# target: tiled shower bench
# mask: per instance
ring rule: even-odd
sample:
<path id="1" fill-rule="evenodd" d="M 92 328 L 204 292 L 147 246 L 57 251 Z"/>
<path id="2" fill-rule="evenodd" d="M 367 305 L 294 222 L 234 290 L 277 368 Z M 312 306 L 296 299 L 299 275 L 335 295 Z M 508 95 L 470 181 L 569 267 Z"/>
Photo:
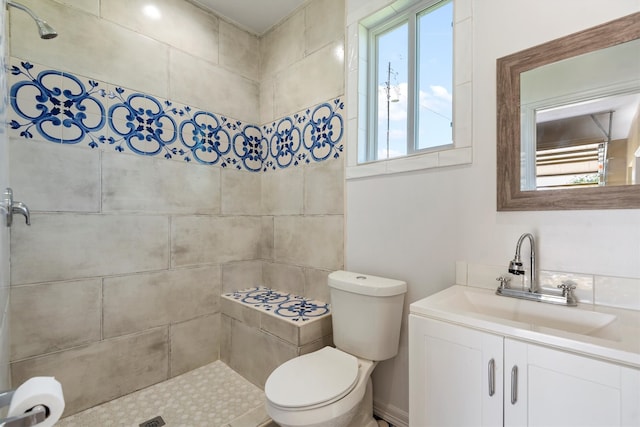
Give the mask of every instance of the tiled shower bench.
<path id="1" fill-rule="evenodd" d="M 263 287 L 254 287 L 249 289 L 223 294 L 221 300 L 223 342 L 221 343 L 220 358 L 229 366 L 250 381 L 263 388 L 267 378 L 274 369 L 286 361 L 300 355 L 312 352 L 332 343 L 332 328 L 329 304 L 280 291 Z"/>

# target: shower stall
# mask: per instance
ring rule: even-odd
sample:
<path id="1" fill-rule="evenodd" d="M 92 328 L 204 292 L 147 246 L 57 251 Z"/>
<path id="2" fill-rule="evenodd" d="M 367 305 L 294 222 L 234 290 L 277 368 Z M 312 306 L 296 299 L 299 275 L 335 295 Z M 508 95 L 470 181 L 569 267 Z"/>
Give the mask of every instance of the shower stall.
<path id="1" fill-rule="evenodd" d="M 5 108 L 7 126 L 0 137 L 0 189 L 12 188 L 14 197 L 28 206 L 31 226 L 15 217 L 11 228 L 0 227 L 2 266 L 0 301 L 11 319 L 0 324 L 2 382 L 14 388 L 33 376 L 55 376 L 63 385 L 67 416 L 177 377 L 221 360 L 223 353 L 233 354 L 237 366 L 271 365 L 295 354 L 282 346 L 270 353 L 263 344 L 268 338 L 281 345 L 279 338 L 256 336 L 254 327 L 223 314 L 221 294 L 260 285 L 319 300 L 328 300 L 327 273 L 343 268 L 343 62 L 335 57 L 344 40 L 343 8 L 323 12 L 337 25 L 300 44 L 298 33 L 314 0 L 281 23 L 277 33 L 254 35 L 187 1 L 166 2 L 157 21 L 128 0 L 88 0 L 70 5 L 52 0 L 23 0 L 6 4 L 9 39 L 3 41 Z M 296 96 L 275 97 L 285 87 Z"/>

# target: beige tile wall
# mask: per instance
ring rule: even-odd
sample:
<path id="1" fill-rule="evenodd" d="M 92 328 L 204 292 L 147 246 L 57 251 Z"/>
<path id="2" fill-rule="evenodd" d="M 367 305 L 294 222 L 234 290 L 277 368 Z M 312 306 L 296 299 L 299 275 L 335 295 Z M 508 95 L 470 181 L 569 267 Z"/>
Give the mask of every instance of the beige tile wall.
<path id="1" fill-rule="evenodd" d="M 244 307 L 235 301 L 231 302 L 223 298 L 222 330 L 224 343 L 221 347 L 221 360 L 256 385 L 263 387 L 270 373 L 277 367 L 291 358 L 315 351 L 328 345 L 332 345 L 331 322 L 329 317 L 303 325 L 294 325 L 289 322 L 277 319 L 269 314 L 265 314 L 249 307 Z"/>
<path id="2" fill-rule="evenodd" d="M 315 0 L 308 3 L 260 39 L 261 76 L 260 111 L 261 122 L 265 123 L 343 94 L 344 90 L 344 17 L 345 5 L 344 0 Z"/>
<path id="3" fill-rule="evenodd" d="M 172 324 L 170 328 L 170 350 L 171 354 L 170 365 L 170 370 L 173 375 L 178 375 L 204 365 L 211 362 L 210 354 L 218 354 L 219 352 L 221 337 L 221 314 L 217 313 L 212 315 L 206 315 L 179 323 Z"/>
<path id="4" fill-rule="evenodd" d="M 62 380 L 69 414 L 158 382 L 215 360 L 223 353 L 239 366 L 255 363 L 243 356 L 247 348 L 260 348 L 259 363 L 264 364 L 254 382 L 263 383 L 265 373 L 297 352 L 256 338 L 237 320 L 230 337 L 222 335 L 220 301 L 220 293 L 261 284 L 328 301 L 326 275 L 343 265 L 343 160 L 338 158 L 284 170 L 255 173 L 175 162 L 40 141 L 34 141 L 12 140 L 11 180 L 33 211 L 33 226 L 14 228 L 11 241 L 12 261 L 12 378 L 15 386 L 33 375 L 53 375 Z M 343 95 L 342 61 L 344 0 L 313 0 L 260 39 L 183 0 L 156 1 L 163 14 L 158 22 L 140 18 L 139 10 L 146 2 L 139 0 L 24 0 L 61 33 L 57 39 L 41 42 L 28 17 L 11 10 L 10 56 L 108 82 L 253 123 L 264 123 Z"/>
<path id="5" fill-rule="evenodd" d="M 220 266 L 207 266 L 207 267 L 191 268 L 104 278 L 102 290 L 103 308 L 103 334 L 105 338 L 129 334 L 141 330 L 174 323 L 187 321 L 196 317 L 219 312 L 220 280 Z"/>
<path id="6" fill-rule="evenodd" d="M 74 147 L 61 146 L 57 144 L 41 144 L 30 141 L 15 141 L 10 141 L 11 163 L 20 167 L 14 167 L 12 171 L 12 180 L 22 183 L 19 197 L 23 200 L 28 201 L 29 208 L 36 211 L 50 210 L 48 211 L 99 212 L 100 208 L 100 157 L 98 151 L 88 150 L 78 150 Z"/>
<path id="7" fill-rule="evenodd" d="M 263 222 L 264 244 L 260 255 L 264 259 L 263 274 L 263 285 L 303 295 L 315 299 L 329 301 L 327 278 L 330 271 L 344 267 L 343 236 L 344 163 L 342 157 L 287 170 L 269 171 L 262 175 L 262 206 L 264 217 Z M 344 93 L 344 0 L 315 0 L 308 3 L 260 39 L 260 55 L 262 60 L 260 118 L 265 123 L 335 97 Z"/>
<path id="8" fill-rule="evenodd" d="M 10 343 L 9 316 L 10 264 L 10 229 L 0 222 L 0 387 L 4 390 L 10 389 Z M 8 102 L 7 97 L 0 97 L 0 191 L 4 191 L 9 184 L 9 155 L 10 151 L 7 128 L 7 118 Z M 0 37 L 0 70 L 4 70 L 8 49 L 5 37 Z M 7 79 L 6 72 L 0 71 L 0 93 L 7 93 Z M 2 13 L 0 17 L 0 28 L 6 28 L 6 14 Z"/>
<path id="9" fill-rule="evenodd" d="M 168 330 L 165 326 L 117 338 L 74 347 L 64 351 L 51 353 L 38 357 L 20 360 L 12 363 L 12 379 L 15 384 L 20 384 L 29 378 L 35 376 L 48 376 L 53 375 L 62 383 L 66 406 L 64 414 L 71 414 L 78 411 L 143 388 L 169 378 Z"/>
<path id="10" fill-rule="evenodd" d="M 117 82 L 126 87 L 133 87 L 140 91 L 166 97 L 169 72 L 167 65 L 172 48 L 166 44 L 92 14 L 48 0 L 29 0 L 22 2 L 42 16 L 60 33 L 56 39 L 41 41 L 37 32 L 33 30 L 33 23 L 28 15 L 15 9 L 10 10 L 10 55 L 48 66 L 105 81 Z"/>
<path id="11" fill-rule="evenodd" d="M 101 302 L 102 284 L 99 278 L 61 282 L 55 282 L 24 286 L 14 286 L 11 293 L 12 336 L 11 343 L 13 360 L 18 360 L 66 349 L 77 346 L 99 341 L 101 337 Z"/>
<path id="12" fill-rule="evenodd" d="M 123 156 L 117 153 L 102 153 L 102 212 L 131 212 L 210 215 L 220 213 L 220 169 L 209 167 L 194 167 L 188 163 L 168 162 L 164 159 L 156 158 L 151 159 L 140 156 L 127 155 Z"/>
<path id="13" fill-rule="evenodd" d="M 94 156 L 100 178 L 85 188 L 89 204 L 77 194 L 71 200 L 80 200 L 64 207 L 47 193 L 51 190 L 24 174 L 14 172 L 12 180 L 16 188 L 24 188 L 36 208 L 32 214 L 32 227 L 16 227 L 12 234 L 12 252 L 11 355 L 14 386 L 34 375 L 53 375 L 62 380 L 69 414 L 155 383 L 218 359 L 220 336 L 220 299 L 223 260 L 256 260 L 261 228 L 260 217 L 220 216 L 220 170 L 210 167 L 158 161 L 125 154 L 101 153 L 84 148 L 49 150 L 52 144 L 44 142 L 30 142 L 33 152 L 46 152 L 49 156 L 34 156 L 31 168 L 38 169 L 40 159 L 44 162 L 38 176 L 42 180 L 59 180 L 82 181 L 83 175 L 70 176 L 78 169 L 78 157 Z M 46 160 L 53 160 L 61 169 L 47 172 Z M 96 199 L 100 210 L 94 213 Z"/>

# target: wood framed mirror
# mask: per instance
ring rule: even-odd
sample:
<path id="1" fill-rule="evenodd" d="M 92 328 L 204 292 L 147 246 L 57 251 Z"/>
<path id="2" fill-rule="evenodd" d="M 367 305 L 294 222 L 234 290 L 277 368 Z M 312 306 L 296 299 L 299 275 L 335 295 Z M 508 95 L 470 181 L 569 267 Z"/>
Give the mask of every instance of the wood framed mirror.
<path id="1" fill-rule="evenodd" d="M 623 209 L 640 208 L 640 181 L 636 178 L 614 185 L 605 185 L 604 181 L 591 186 L 544 188 L 534 185 L 532 189 L 524 184 L 526 171 L 536 169 L 541 163 L 536 163 L 536 141 L 534 137 L 533 153 L 523 153 L 522 139 L 523 135 L 521 93 L 522 74 L 545 66 L 640 39 L 640 12 L 639 12 L 510 55 L 497 60 L 497 211 L 555 210 L 596 209 Z M 607 134 L 607 123 L 600 123 L 600 119 L 589 114 L 588 120 L 593 120 L 603 132 Z M 629 59 L 633 62 L 637 61 L 640 70 L 640 50 Z M 601 169 L 607 161 L 605 144 L 604 159 L 600 148 Z M 635 132 L 640 133 L 637 122 L 640 113 L 636 112 Z M 533 158 L 533 167 L 526 163 L 526 158 Z M 640 147 L 635 152 L 640 166 Z M 608 126 L 610 131 L 612 119 L 609 115 Z M 551 87 L 558 82 L 549 82 Z M 574 76 L 580 76 L 580 70 Z"/>

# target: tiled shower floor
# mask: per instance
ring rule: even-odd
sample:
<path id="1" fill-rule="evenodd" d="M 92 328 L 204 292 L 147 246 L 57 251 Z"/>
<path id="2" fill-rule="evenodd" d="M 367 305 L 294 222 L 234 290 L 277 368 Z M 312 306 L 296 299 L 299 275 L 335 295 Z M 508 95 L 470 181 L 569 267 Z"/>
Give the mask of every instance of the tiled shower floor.
<path id="1" fill-rule="evenodd" d="M 262 425 L 270 421 L 264 409 L 264 393 L 219 360 L 210 364 L 155 385 L 65 418 L 59 421 L 55 426 L 62 427 L 137 427 L 142 423 L 157 416 L 161 416 L 167 427 L 254 427 Z M 162 424 L 149 424 L 158 426 Z"/>

